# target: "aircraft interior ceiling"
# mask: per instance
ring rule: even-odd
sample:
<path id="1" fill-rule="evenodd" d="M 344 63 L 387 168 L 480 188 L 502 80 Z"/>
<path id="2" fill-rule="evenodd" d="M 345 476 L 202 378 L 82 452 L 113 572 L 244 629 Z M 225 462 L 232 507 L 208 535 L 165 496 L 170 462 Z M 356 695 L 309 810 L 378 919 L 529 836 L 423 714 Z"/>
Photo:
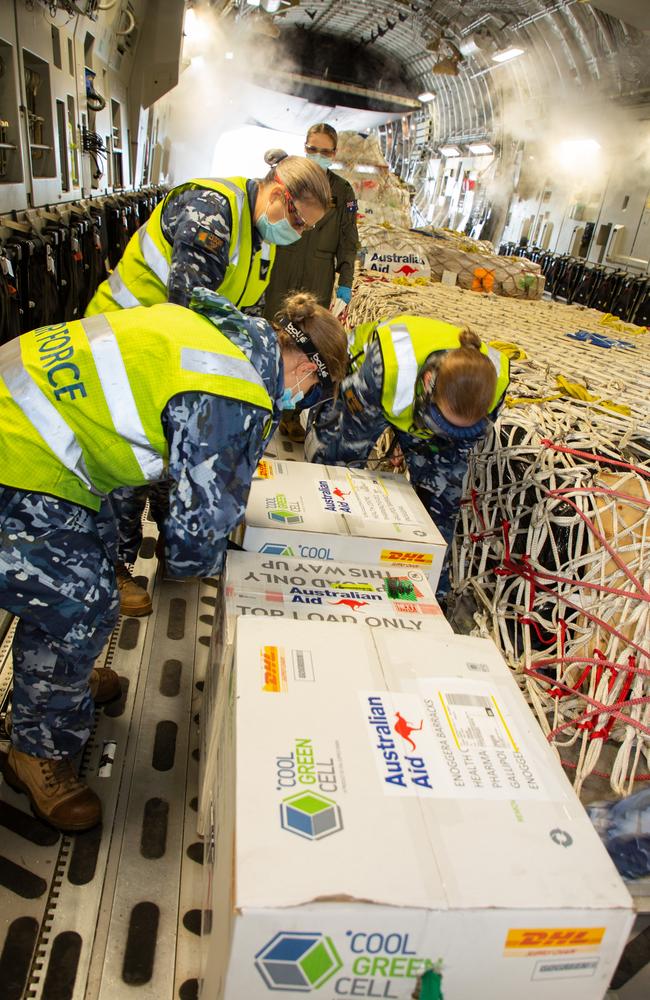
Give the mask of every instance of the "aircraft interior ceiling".
<path id="1" fill-rule="evenodd" d="M 368 88 L 393 90 L 412 100 L 427 91 L 436 95 L 431 109 L 438 137 L 447 141 L 484 135 L 502 124 L 501 111 L 505 97 L 522 102 L 543 102 L 551 86 L 554 100 L 581 88 L 586 100 L 603 99 L 646 102 L 650 94 L 650 67 L 645 30 L 650 29 L 650 17 L 645 0 L 620 4 L 579 0 L 494 0 L 488 6 L 479 0 L 318 0 L 279 8 L 274 22 L 291 49 L 303 55 L 301 72 L 316 77 L 320 73 L 352 83 L 363 74 Z M 495 63 L 494 56 L 512 49 L 523 49 L 523 57 Z M 339 55 L 325 43 L 333 38 L 339 45 Z M 612 16 L 616 10 L 627 15 L 627 22 Z M 245 14 L 255 16 L 255 8 L 246 5 Z M 330 56 L 326 66 L 321 49 L 325 48 Z"/>

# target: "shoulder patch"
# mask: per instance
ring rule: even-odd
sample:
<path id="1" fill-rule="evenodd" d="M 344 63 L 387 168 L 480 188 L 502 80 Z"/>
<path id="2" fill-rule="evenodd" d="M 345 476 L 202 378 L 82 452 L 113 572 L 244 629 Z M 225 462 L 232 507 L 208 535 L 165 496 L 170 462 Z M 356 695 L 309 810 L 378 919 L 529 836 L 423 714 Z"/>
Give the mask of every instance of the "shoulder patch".
<path id="1" fill-rule="evenodd" d="M 199 227 L 195 237 L 195 243 L 203 249 L 213 253 L 217 251 L 224 244 L 224 240 L 206 228 L 202 227 Z"/>
<path id="2" fill-rule="evenodd" d="M 356 200 L 350 200 L 346 202 L 346 211 L 356 213 L 358 209 L 358 204 Z"/>
<path id="3" fill-rule="evenodd" d="M 347 408 L 351 413 L 355 414 L 363 412 L 364 406 L 353 388 L 346 388 L 343 394 L 344 401 Z"/>

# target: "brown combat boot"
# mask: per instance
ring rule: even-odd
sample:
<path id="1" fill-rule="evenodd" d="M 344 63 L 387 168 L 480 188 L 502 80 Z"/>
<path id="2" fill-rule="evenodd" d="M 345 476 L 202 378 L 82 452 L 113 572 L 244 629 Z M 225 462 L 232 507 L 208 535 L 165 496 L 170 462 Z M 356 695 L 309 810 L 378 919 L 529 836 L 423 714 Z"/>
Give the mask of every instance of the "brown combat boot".
<path id="1" fill-rule="evenodd" d="M 151 614 L 152 610 L 152 604 L 150 596 L 146 590 L 135 582 L 130 572 L 124 563 L 117 563 L 115 568 L 120 599 L 120 611 L 122 615 L 139 617 Z"/>
<path id="2" fill-rule="evenodd" d="M 11 787 L 26 794 L 30 800 L 33 811 L 48 824 L 64 832 L 76 832 L 91 829 L 101 822 L 102 814 L 101 803 L 97 795 L 77 777 L 71 759 L 51 760 L 26 754 L 12 746 L 3 766 L 4 778 Z"/>
<path id="3" fill-rule="evenodd" d="M 93 668 L 89 677 L 89 686 L 91 695 L 96 705 L 103 705 L 114 701 L 121 697 L 122 691 L 119 677 L 116 672 L 108 668 Z M 6 734 L 10 737 L 12 730 L 12 710 L 10 707 L 5 714 L 4 726 Z"/>

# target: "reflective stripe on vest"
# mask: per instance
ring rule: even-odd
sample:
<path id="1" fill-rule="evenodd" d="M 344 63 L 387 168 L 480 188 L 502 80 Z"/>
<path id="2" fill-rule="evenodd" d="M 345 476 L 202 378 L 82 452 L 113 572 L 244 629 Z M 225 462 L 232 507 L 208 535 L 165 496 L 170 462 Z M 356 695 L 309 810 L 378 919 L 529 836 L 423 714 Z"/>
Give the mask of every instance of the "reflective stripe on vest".
<path id="1" fill-rule="evenodd" d="M 418 364 L 410 333 L 406 325 L 402 324 L 387 324 L 391 334 L 397 362 L 397 376 L 394 397 L 390 404 L 391 412 L 398 416 L 413 402 L 413 390 L 418 372 Z"/>
<path id="2" fill-rule="evenodd" d="M 119 270 L 119 263 L 109 276 L 108 282 L 112 295 L 116 303 L 122 308 L 132 308 L 143 304 L 132 293 L 122 279 Z"/>
<path id="3" fill-rule="evenodd" d="M 46 397 L 27 371 L 19 355 L 14 364 L 6 366 L 2 373 L 4 381 L 14 401 L 64 467 L 74 474 L 94 496 L 103 496 L 102 492 L 97 490 L 92 482 L 83 456 L 83 452 L 74 432 L 57 409 Z"/>
<path id="4" fill-rule="evenodd" d="M 127 442 L 144 477 L 149 481 L 156 481 L 162 477 L 164 466 L 162 456 L 151 447 L 140 418 L 120 349 L 112 327 L 104 316 L 99 315 L 81 321 L 89 342 L 106 402 L 117 433 Z"/>
<path id="5" fill-rule="evenodd" d="M 265 386 L 263 380 L 255 368 L 248 360 L 236 358 L 190 348 L 183 348 L 181 355 L 181 367 L 186 370 L 242 380 L 257 384 L 265 391 Z"/>
<path id="6" fill-rule="evenodd" d="M 239 223 L 237 227 L 237 237 L 234 248 L 231 245 L 229 263 L 236 267 L 239 264 L 242 232 L 242 219 L 246 195 L 244 191 L 228 180 L 222 178 L 218 182 L 231 191 L 236 200 Z M 233 227 L 235 221 L 233 218 Z"/>
<path id="7" fill-rule="evenodd" d="M 138 231 L 140 248 L 144 259 L 148 266 L 154 273 L 165 287 L 167 287 L 170 271 L 170 265 L 163 254 L 155 244 L 147 230 L 147 222 Z"/>

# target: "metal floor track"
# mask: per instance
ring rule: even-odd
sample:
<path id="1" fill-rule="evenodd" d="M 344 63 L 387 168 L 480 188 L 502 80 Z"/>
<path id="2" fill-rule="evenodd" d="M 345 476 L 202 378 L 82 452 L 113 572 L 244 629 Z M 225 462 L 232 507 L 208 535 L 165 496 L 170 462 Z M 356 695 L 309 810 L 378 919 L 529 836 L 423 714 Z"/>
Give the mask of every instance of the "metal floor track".
<path id="1" fill-rule="evenodd" d="M 198 779 L 198 711 L 209 646 L 215 590 L 213 581 L 181 583 L 157 579 L 153 526 L 145 524 L 145 538 L 135 570 L 139 579 L 153 590 L 153 613 L 149 618 L 121 618 L 101 658 L 122 676 L 123 699 L 98 713 L 96 726 L 81 763 L 81 773 L 103 801 L 103 827 L 74 836 L 61 836 L 30 813 L 26 798 L 0 782 L 0 990 L 1 1000 L 119 1000 L 136 997 L 148 1000 L 190 1000 L 198 996 L 202 845 L 196 834 L 196 803 Z M 10 684 L 11 627 L 0 641 L 0 707 L 6 699 Z"/>

